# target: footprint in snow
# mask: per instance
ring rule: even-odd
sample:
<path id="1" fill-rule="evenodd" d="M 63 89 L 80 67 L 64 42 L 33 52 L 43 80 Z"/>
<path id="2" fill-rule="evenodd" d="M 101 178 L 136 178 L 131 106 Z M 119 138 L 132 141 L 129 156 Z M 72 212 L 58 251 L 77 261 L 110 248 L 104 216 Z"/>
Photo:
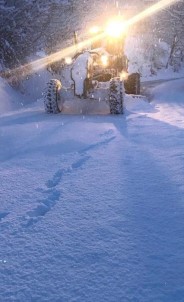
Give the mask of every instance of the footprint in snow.
<path id="1" fill-rule="evenodd" d="M 110 129 L 104 132 L 105 133 L 100 134 L 100 137 L 108 137 L 113 135 L 114 131 L 113 129 Z"/>
<path id="2" fill-rule="evenodd" d="M 10 212 L 0 212 L 0 221 L 6 217 L 9 213 Z"/>
<path id="3" fill-rule="evenodd" d="M 41 190 L 37 189 L 37 190 L 47 194 L 47 198 L 44 199 L 40 201 L 39 205 L 31 211 L 28 211 L 24 218 L 24 223 L 23 221 L 22 226 L 27 228 L 27 227 L 31 226 L 38 221 L 41 217 L 45 216 L 47 212 L 49 212 L 56 203 L 60 198 L 61 193 L 60 191 L 55 189 L 56 186 L 59 185 L 62 180 L 63 176 L 70 174 L 75 170 L 82 168 L 82 166 L 92 157 L 84 154 L 86 153 L 86 152 L 107 144 L 116 138 L 117 137 L 113 136 L 109 137 L 107 136 L 112 135 L 113 131 L 109 130 L 102 135 L 107 137 L 107 138 L 104 140 L 91 145 L 87 147 L 79 152 L 78 152 L 81 156 L 81 158 L 76 161 L 68 168 L 64 169 L 60 169 L 53 175 L 52 179 L 48 180 L 46 183 L 47 190 L 44 191 L 42 188 Z"/>
<path id="4" fill-rule="evenodd" d="M 22 226 L 27 228 L 28 227 L 34 224 L 39 221 L 40 218 L 44 216 L 54 207 L 56 203 L 59 199 L 61 195 L 60 191 L 54 189 L 52 190 L 47 190 L 47 194 L 48 194 L 47 198 L 44 199 L 40 201 L 39 205 L 32 210 L 27 212 L 23 219 L 23 221 Z"/>
<path id="5" fill-rule="evenodd" d="M 77 169 L 82 167 L 89 158 L 90 160 L 90 156 L 86 156 L 81 158 L 72 164 L 71 167 L 70 167 L 66 169 L 60 169 L 54 174 L 53 178 L 47 181 L 46 183 L 46 187 L 49 188 L 53 188 L 57 186 L 61 181 L 63 176 L 70 174 L 74 171 L 73 170 Z"/>
<path id="6" fill-rule="evenodd" d="M 92 144 L 90 145 L 78 152 L 80 155 L 84 155 L 86 152 L 97 149 L 97 148 L 108 145 L 108 144 L 116 138 L 116 136 L 113 136 L 109 138 L 108 137 L 102 141 L 96 142 L 98 143 Z"/>

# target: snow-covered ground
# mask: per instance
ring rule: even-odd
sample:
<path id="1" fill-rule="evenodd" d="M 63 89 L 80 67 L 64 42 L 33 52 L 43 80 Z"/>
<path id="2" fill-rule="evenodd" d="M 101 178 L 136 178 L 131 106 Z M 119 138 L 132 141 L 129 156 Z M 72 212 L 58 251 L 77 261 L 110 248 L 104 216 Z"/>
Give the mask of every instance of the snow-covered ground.
<path id="1" fill-rule="evenodd" d="M 125 114 L 117 116 L 103 115 L 48 115 L 44 113 L 42 103 L 38 102 L 18 110 L 9 112 L 0 116 L 0 302 L 42 302 L 46 301 L 59 302 L 67 301 L 94 302 L 115 301 L 136 302 L 182 302 L 184 295 L 184 242 L 183 238 L 184 226 L 184 89 L 183 79 L 164 83 L 152 89 L 150 93 L 152 100 L 150 104 L 144 101 L 127 98 Z"/>

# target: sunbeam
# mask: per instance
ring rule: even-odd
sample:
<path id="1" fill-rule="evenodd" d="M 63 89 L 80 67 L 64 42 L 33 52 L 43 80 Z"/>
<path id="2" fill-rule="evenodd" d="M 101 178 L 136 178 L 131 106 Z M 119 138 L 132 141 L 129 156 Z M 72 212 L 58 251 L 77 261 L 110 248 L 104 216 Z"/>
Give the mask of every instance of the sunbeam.
<path id="1" fill-rule="evenodd" d="M 183 0 L 162 0 L 157 3 L 146 9 L 140 13 L 136 15 L 130 19 L 125 23 L 125 26 L 129 26 L 134 24 L 158 12 L 164 9 L 169 6 L 173 5 L 173 4 L 181 1 Z"/>
<path id="2" fill-rule="evenodd" d="M 52 63 L 56 62 L 67 57 L 71 56 L 75 54 L 77 50 L 80 50 L 84 48 L 94 42 L 100 39 L 104 36 L 104 34 L 100 34 L 91 38 L 81 42 L 76 45 L 73 45 L 67 48 L 61 50 L 45 57 L 31 62 L 27 64 L 21 66 L 12 70 L 11 73 L 14 74 L 17 72 L 22 72 L 24 76 L 26 76 L 47 66 Z"/>

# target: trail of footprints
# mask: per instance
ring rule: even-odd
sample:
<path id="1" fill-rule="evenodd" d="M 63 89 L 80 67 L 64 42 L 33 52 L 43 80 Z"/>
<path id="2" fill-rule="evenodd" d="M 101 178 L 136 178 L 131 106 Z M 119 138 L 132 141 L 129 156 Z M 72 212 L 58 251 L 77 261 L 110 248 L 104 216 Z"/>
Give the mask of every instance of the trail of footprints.
<path id="1" fill-rule="evenodd" d="M 61 188 L 59 191 L 57 188 L 57 184 L 58 186 L 61 182 L 63 177 L 72 173 L 74 170 L 82 167 L 90 157 L 91 156 L 87 156 L 81 159 L 80 159 L 72 164 L 70 168 L 64 169 L 60 169 L 54 174 L 53 178 L 47 181 L 45 185 L 46 185 L 46 190 L 42 190 L 42 193 L 46 194 L 46 197 L 42 200 L 40 200 L 40 202 L 38 206 L 34 209 L 26 213 L 24 220 L 22 224 L 23 227 L 28 227 L 34 224 L 35 223 L 48 212 L 54 207 L 56 203 L 60 198 L 62 193 L 61 192 Z"/>
<path id="2" fill-rule="evenodd" d="M 115 139 L 115 136 L 112 136 L 112 132 L 111 131 L 107 131 L 100 136 L 104 138 L 103 141 L 98 142 L 87 147 L 79 151 L 78 154 L 81 157 L 76 161 L 69 167 L 64 169 L 60 169 L 53 175 L 52 179 L 48 180 L 45 185 L 46 189 L 45 190 L 39 189 L 38 190 L 42 191 L 43 194 L 46 195 L 43 199 L 44 200 L 40 200 L 38 206 L 32 210 L 27 212 L 23 218 L 22 217 L 22 221 L 21 225 L 26 228 L 29 227 L 37 222 L 41 217 L 45 216 L 45 214 L 51 210 L 60 199 L 62 194 L 61 190 L 57 189 L 57 185 L 59 185 L 62 181 L 63 177 L 69 175 L 75 171 L 76 170 L 82 168 L 91 157 L 91 156 L 86 153 L 89 151 L 94 150 L 99 147 L 108 145 L 109 143 Z"/>

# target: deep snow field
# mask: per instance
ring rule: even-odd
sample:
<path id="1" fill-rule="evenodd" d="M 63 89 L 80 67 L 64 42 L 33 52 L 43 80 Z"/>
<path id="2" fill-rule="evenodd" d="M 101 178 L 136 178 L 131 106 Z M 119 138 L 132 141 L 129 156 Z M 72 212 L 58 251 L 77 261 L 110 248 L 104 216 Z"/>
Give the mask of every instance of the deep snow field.
<path id="1" fill-rule="evenodd" d="M 9 112 L 11 105 L 16 103 L 20 96 L 16 94 L 1 81 L 1 105 L 7 98 L 8 108 L 2 107 L 0 119 L 0 302 L 7 302 L 114 302 L 184 302 L 184 296 L 184 155 L 184 79 L 158 84 L 149 91 L 150 103 L 140 99 L 126 98 L 124 115 L 112 116 L 108 114 L 108 110 L 104 107 L 103 114 L 78 114 L 79 106 L 74 106 L 70 114 L 48 115 L 44 113 L 42 101 L 26 104 L 25 99 L 20 108 L 13 106 Z M 87 106 L 83 112 L 90 113 L 91 108 Z"/>

